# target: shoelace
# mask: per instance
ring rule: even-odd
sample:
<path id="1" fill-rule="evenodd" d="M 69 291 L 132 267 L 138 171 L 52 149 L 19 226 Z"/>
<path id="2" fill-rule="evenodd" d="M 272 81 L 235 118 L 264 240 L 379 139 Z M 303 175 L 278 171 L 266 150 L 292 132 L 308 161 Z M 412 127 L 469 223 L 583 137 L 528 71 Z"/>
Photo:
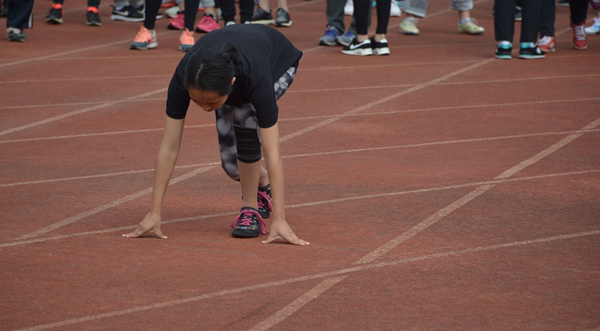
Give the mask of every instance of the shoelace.
<path id="1" fill-rule="evenodd" d="M 579 41 L 586 40 L 586 35 L 584 29 L 584 25 L 582 24 L 580 25 L 573 26 L 574 34 L 575 39 Z"/>
<path id="2" fill-rule="evenodd" d="M 258 219 L 260 224 L 262 235 L 270 233 L 268 232 L 266 224 L 263 219 L 258 212 L 252 209 L 243 209 L 240 214 L 234 221 L 230 227 L 235 228 L 239 220 L 239 224 L 245 226 L 250 226 L 252 223 L 252 217 L 253 215 L 257 216 Z"/>
<path id="3" fill-rule="evenodd" d="M 337 37 L 338 35 L 337 31 L 332 29 L 327 29 L 329 30 L 325 31 L 325 35 L 328 36 Z"/>
<path id="4" fill-rule="evenodd" d="M 548 36 L 546 36 L 539 40 L 538 45 L 545 45 L 545 46 L 549 45 L 552 41 L 552 37 Z"/>
<path id="5" fill-rule="evenodd" d="M 269 211 L 272 212 L 273 208 L 272 207 L 272 200 L 270 196 L 265 192 L 259 190 L 257 193 L 258 197 L 259 198 L 257 202 L 259 208 L 263 208 L 265 207 L 264 200 L 265 202 L 266 200 Z"/>
<path id="6" fill-rule="evenodd" d="M 153 40 L 152 36 L 151 35 L 147 29 L 143 29 L 141 30 L 140 30 L 134 39 L 134 42 L 147 42 Z M 148 38 L 145 38 L 146 34 L 145 36 L 146 32 L 149 35 Z"/>

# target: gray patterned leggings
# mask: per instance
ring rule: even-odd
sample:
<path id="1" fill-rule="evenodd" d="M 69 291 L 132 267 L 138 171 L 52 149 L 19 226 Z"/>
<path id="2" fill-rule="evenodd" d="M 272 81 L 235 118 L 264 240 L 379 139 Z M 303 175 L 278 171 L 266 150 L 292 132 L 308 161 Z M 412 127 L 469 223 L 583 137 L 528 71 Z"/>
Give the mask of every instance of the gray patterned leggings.
<path id="1" fill-rule="evenodd" d="M 248 163 L 258 162 L 262 157 L 259 129 L 255 107 L 250 103 L 237 106 L 233 106 L 225 105 L 215 110 L 216 122 L 220 154 L 222 166 L 228 176 L 235 180 L 239 180 L 239 174 L 237 162 L 238 160 Z M 293 81 L 297 70 L 297 63 L 285 72 L 274 85 L 275 96 L 277 100 L 285 93 Z M 238 154 L 237 146 L 243 144 L 250 149 L 258 150 L 258 154 L 250 158 Z M 247 132 L 251 132 L 250 136 L 255 137 L 254 139 L 248 139 L 248 137 L 241 137 L 240 132 Z"/>

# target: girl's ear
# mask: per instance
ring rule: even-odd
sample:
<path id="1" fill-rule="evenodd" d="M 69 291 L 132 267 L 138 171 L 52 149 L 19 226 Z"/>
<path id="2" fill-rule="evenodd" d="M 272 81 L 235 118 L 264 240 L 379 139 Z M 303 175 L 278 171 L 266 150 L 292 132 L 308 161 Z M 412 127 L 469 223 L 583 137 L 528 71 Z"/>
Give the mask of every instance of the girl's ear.
<path id="1" fill-rule="evenodd" d="M 236 79 L 236 77 L 233 77 L 232 80 L 231 85 L 233 85 Z"/>

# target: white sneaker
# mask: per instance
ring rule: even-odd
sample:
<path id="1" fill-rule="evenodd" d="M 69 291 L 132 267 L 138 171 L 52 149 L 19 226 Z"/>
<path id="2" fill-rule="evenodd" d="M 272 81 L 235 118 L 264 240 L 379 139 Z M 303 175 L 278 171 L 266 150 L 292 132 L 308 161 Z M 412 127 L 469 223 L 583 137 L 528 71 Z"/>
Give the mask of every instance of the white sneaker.
<path id="1" fill-rule="evenodd" d="M 344 14 L 348 16 L 352 16 L 353 14 L 354 7 L 353 6 L 353 0 L 347 0 L 347 1 L 344 7 Z"/>
<path id="2" fill-rule="evenodd" d="M 173 18 L 175 18 L 180 10 L 180 8 L 176 5 L 166 10 L 165 13 L 168 17 Z"/>
<path id="3" fill-rule="evenodd" d="M 394 16 L 401 17 L 401 10 L 396 0 L 392 0 L 391 3 L 391 5 L 390 16 Z"/>
<path id="4" fill-rule="evenodd" d="M 585 28 L 585 33 L 588 35 L 595 35 L 600 33 L 600 18 L 592 18 L 594 19 L 594 23 L 592 26 Z"/>
<path id="5" fill-rule="evenodd" d="M 420 31 L 419 31 L 417 27 L 416 28 L 417 20 L 413 17 L 406 17 L 401 23 L 399 27 L 400 32 L 404 34 L 411 35 L 418 35 Z"/>

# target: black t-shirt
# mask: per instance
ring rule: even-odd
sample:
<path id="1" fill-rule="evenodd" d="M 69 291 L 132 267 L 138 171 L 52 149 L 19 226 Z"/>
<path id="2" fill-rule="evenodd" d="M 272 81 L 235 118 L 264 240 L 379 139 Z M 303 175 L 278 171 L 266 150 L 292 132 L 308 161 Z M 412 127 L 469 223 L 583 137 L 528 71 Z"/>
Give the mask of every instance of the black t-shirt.
<path id="1" fill-rule="evenodd" d="M 219 47 L 226 43 L 232 44 L 242 56 L 242 62 L 234 64 L 236 79 L 231 93 L 224 104 L 233 106 L 251 103 L 256 109 L 259 127 L 268 128 L 277 123 L 278 111 L 273 85 L 284 73 L 302 57 L 302 52 L 293 46 L 291 42 L 281 33 L 275 29 L 264 25 L 256 24 L 242 24 L 228 26 L 208 33 L 197 41 L 180 62 L 173 76 L 169 86 L 166 112 L 169 117 L 175 119 L 181 119 L 185 117 L 191 100 L 188 92 L 183 82 L 188 59 L 195 49 L 202 47 Z"/>

